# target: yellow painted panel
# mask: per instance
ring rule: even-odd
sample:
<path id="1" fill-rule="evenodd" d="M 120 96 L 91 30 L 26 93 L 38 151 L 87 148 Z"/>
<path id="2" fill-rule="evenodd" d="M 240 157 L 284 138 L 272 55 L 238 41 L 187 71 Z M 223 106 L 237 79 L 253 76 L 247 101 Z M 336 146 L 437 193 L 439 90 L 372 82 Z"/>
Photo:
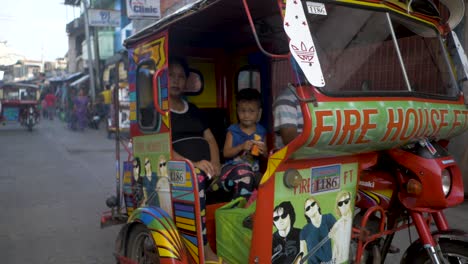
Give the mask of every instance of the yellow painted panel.
<path id="1" fill-rule="evenodd" d="M 124 177 L 124 183 L 126 183 L 130 184 L 131 182 L 131 178 L 129 177 Z"/>
<path id="2" fill-rule="evenodd" d="M 129 107 L 130 111 L 135 111 L 136 109 L 136 103 L 135 102 L 131 102 Z"/>
<path id="3" fill-rule="evenodd" d="M 196 105 L 200 108 L 215 107 L 217 106 L 216 100 L 217 94 L 215 74 L 215 67 L 213 62 L 208 61 L 194 60 L 190 60 L 189 63 L 190 67 L 198 70 L 202 73 L 204 80 L 204 88 L 202 94 L 195 96 L 189 96 L 188 100 Z"/>
<path id="4" fill-rule="evenodd" d="M 190 225 L 194 225 L 195 223 L 194 219 L 190 219 L 182 217 L 176 217 L 176 222 L 178 222 Z"/>
<path id="5" fill-rule="evenodd" d="M 268 181 L 268 180 L 276 171 L 276 169 L 279 165 L 286 155 L 288 147 L 287 146 L 283 148 L 276 152 L 269 158 L 267 166 L 267 170 L 261 180 L 261 184 L 263 184 Z"/>
<path id="6" fill-rule="evenodd" d="M 196 263 L 200 263 L 199 262 L 198 248 L 190 241 L 184 238 L 183 238 L 185 243 L 188 247 L 188 250 L 190 254 L 191 254 L 193 258 L 196 262 Z"/>
<path id="7" fill-rule="evenodd" d="M 158 251 L 160 256 L 162 257 L 177 258 L 177 256 L 168 250 L 164 248 L 158 247 Z"/>
<path id="8" fill-rule="evenodd" d="M 195 231 L 195 226 L 191 225 L 189 225 L 181 223 L 176 223 L 176 226 L 179 228 L 181 228 L 192 231 Z"/>
<path id="9" fill-rule="evenodd" d="M 160 232 L 164 232 L 165 233 L 164 235 L 160 233 L 156 232 L 153 233 L 154 240 L 158 242 L 156 244 L 161 247 L 164 247 L 169 249 L 173 252 L 177 252 L 177 245 L 170 235 L 167 231 L 165 232 L 161 230 Z"/>

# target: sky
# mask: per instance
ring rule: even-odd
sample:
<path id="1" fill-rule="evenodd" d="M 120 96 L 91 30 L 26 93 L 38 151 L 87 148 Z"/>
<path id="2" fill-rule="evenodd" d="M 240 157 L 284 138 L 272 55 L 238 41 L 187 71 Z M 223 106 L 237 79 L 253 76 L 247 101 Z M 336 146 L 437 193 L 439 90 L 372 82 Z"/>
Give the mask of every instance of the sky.
<path id="1" fill-rule="evenodd" d="M 7 46 L 15 50 L 20 54 L 26 56 L 27 59 L 38 60 L 53 60 L 60 57 L 64 57 L 68 49 L 68 40 L 66 30 L 66 24 L 71 21 L 80 14 L 80 7 L 74 8 L 63 4 L 64 0 L 2 0 L 0 10 L 0 41 L 7 41 Z"/>

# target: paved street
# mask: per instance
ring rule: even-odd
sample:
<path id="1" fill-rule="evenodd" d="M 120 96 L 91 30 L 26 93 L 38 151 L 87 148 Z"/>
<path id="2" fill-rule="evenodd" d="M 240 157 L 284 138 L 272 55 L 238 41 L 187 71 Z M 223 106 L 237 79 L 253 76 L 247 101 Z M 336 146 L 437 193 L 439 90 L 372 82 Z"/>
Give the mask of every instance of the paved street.
<path id="1" fill-rule="evenodd" d="M 0 251 L 2 255 L 1 263 L 113 263 L 113 248 L 118 226 L 102 230 L 99 225 L 100 213 L 106 209 L 105 198 L 113 193 L 115 186 L 114 153 L 114 141 L 106 139 L 105 131 L 88 130 L 83 133 L 68 131 L 63 122 L 44 120 L 32 133 L 19 126 L 0 126 L 0 206 L 2 213 L 0 220 Z"/>
<path id="2" fill-rule="evenodd" d="M 114 177 L 114 141 L 106 139 L 105 131 L 87 130 L 83 133 L 68 131 L 62 121 L 52 121 L 44 120 L 32 133 L 19 126 L 0 126 L 0 207 L 3 213 L 0 219 L 0 251 L 2 255 L 1 263 L 11 264 L 22 263 L 58 263 L 62 264 L 75 263 L 91 264 L 96 263 L 113 263 L 113 243 L 120 227 L 112 227 L 102 230 L 99 226 L 100 213 L 106 209 L 105 199 L 113 193 L 115 188 Z M 448 210 L 448 218 L 454 228 L 465 228 L 468 221 L 468 203 L 465 202 L 462 206 Z M 404 231 L 397 235 L 397 240 L 394 244 L 400 247 L 403 253 L 408 244 L 408 232 Z M 402 254 L 390 255 L 386 263 L 397 263 Z M 414 231 L 411 238 L 416 239 Z"/>
<path id="3" fill-rule="evenodd" d="M 417 233 L 414 228 L 411 228 L 411 237 L 409 234 L 408 230 L 403 230 L 397 233 L 392 244 L 400 249 L 400 254 L 388 254 L 385 263 L 390 264 L 399 263 L 405 250 L 410 244 L 410 236 L 413 242 L 415 240 L 418 238 Z M 454 208 L 450 208 L 446 210 L 446 214 L 450 227 L 456 229 L 462 229 L 468 232 L 468 227 L 466 223 L 468 223 L 468 202 L 466 199 L 465 202 L 459 206 Z M 432 227 L 435 228 L 435 226 Z"/>

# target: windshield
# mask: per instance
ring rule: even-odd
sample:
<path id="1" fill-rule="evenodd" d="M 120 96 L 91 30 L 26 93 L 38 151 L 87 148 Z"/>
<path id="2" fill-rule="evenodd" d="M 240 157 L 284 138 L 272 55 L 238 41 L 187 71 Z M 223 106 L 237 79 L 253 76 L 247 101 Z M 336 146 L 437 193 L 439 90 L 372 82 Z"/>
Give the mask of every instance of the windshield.
<path id="1" fill-rule="evenodd" d="M 2 99 L 7 100 L 19 100 L 19 92 L 17 88 L 4 88 L 3 91 L 3 95 Z"/>
<path id="2" fill-rule="evenodd" d="M 445 47 L 438 33 L 427 25 L 410 21 L 406 18 L 375 11 L 359 9 L 332 4 L 321 4 L 327 12 L 317 12 L 313 9 L 307 7 L 313 2 L 305 1 L 305 12 L 325 80 L 325 86 L 320 89 L 325 93 L 333 95 L 342 95 L 366 92 L 373 93 L 406 93 L 410 91 L 430 95 L 455 97 L 458 93 L 458 88 L 454 80 L 451 70 Z"/>

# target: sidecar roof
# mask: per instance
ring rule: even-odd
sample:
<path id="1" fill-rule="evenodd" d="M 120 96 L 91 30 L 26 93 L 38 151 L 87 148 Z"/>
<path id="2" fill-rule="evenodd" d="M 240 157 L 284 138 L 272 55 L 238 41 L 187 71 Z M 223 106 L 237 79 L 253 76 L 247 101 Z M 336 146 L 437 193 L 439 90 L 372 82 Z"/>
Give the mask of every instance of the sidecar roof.
<path id="1" fill-rule="evenodd" d="M 225 43 L 233 46 L 243 42 L 253 40 L 250 27 L 248 27 L 248 21 L 243 4 L 241 0 L 198 0 L 181 8 L 173 13 L 155 22 L 131 36 L 124 41 L 124 46 L 128 48 L 134 44 L 142 40 L 169 28 L 177 22 L 176 30 L 180 33 L 185 34 L 193 34 L 216 33 L 218 40 L 223 39 Z M 264 1 L 248 1 L 249 9 L 255 22 L 261 21 L 263 25 L 268 24 L 267 28 L 274 24 L 281 26 L 277 29 L 282 31 L 282 23 L 279 16 L 280 11 L 276 0 L 268 0 Z M 238 32 L 240 27 L 249 31 L 251 40 L 247 40 L 234 36 L 230 32 Z M 203 19 L 185 19 L 195 14 L 199 15 L 203 15 Z M 266 18 L 276 15 L 280 20 L 270 21 Z"/>

